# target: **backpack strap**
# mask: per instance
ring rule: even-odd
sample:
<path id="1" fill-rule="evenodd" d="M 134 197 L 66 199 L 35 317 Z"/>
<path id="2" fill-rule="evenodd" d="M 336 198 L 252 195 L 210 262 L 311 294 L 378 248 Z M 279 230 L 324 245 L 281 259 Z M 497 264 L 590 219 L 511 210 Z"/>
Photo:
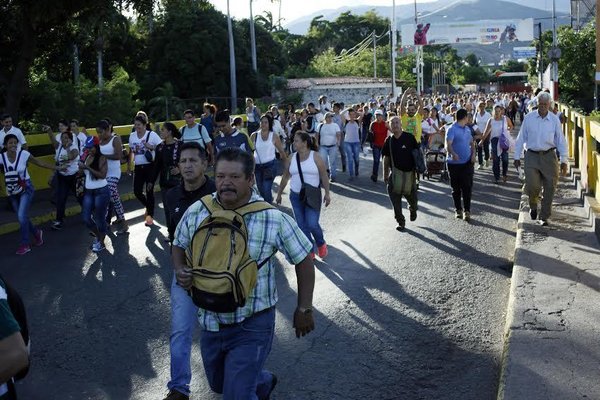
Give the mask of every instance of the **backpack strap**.
<path id="1" fill-rule="evenodd" d="M 234 211 L 242 216 L 242 217 L 246 215 L 263 211 L 270 209 L 276 208 L 265 201 L 259 200 L 248 203 L 238 208 L 234 210 Z"/>
<path id="2" fill-rule="evenodd" d="M 208 194 L 208 195 L 203 196 L 200 200 L 205 207 L 211 216 L 215 211 L 221 210 L 224 208 L 213 198 L 212 194 Z"/>

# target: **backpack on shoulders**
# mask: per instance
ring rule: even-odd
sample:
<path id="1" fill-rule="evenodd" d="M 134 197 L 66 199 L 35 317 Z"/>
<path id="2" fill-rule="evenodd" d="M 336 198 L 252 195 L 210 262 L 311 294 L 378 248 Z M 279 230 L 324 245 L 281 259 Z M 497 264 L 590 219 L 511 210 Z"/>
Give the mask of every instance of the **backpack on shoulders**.
<path id="1" fill-rule="evenodd" d="M 202 130 L 203 126 L 202 124 L 198 123 L 198 130 L 200 137 L 202 141 L 203 146 L 206 152 L 206 143 L 204 138 L 202 134 Z M 185 142 L 183 138 L 186 127 L 185 123 L 181 129 L 181 141 L 185 143 Z"/>
<path id="2" fill-rule="evenodd" d="M 198 227 L 186 252 L 187 265 L 192 269 L 193 283 L 190 293 L 195 305 L 206 310 L 221 313 L 234 312 L 238 307 L 243 307 L 256 285 L 258 271 L 268 260 L 272 255 L 259 264 L 250 257 L 248 245 L 248 232 L 243 216 L 250 214 L 272 209 L 271 205 L 264 201 L 255 201 L 234 210 L 226 210 L 209 194 L 200 200 L 209 212 L 209 216 Z"/>
<path id="3" fill-rule="evenodd" d="M 21 177 L 17 170 L 19 165 L 21 155 L 23 150 L 20 150 L 17 156 L 13 167 L 8 167 L 8 159 L 6 153 L 2 153 L 3 162 L 4 168 L 4 176 L 6 192 L 8 196 L 13 196 L 21 194 L 24 190 L 26 186 L 25 180 Z"/>

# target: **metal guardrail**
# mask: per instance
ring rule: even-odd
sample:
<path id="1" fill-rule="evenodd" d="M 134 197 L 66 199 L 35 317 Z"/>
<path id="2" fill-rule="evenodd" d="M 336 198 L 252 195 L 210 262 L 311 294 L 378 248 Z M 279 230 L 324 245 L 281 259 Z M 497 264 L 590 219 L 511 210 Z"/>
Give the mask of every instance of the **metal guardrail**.
<path id="1" fill-rule="evenodd" d="M 566 116 L 566 121 L 563 125 L 563 129 L 568 143 L 569 151 L 569 157 L 573 159 L 576 167 L 580 170 L 581 176 L 581 183 L 584 189 L 600 203 L 600 123 L 591 120 L 591 118 L 571 109 L 567 106 L 559 103 L 559 110 Z"/>

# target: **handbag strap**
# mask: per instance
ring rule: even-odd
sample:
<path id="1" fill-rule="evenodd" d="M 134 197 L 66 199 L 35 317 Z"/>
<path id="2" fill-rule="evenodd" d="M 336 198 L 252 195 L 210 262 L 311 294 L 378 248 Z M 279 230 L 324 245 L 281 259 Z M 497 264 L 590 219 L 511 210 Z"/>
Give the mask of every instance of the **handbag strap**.
<path id="1" fill-rule="evenodd" d="M 298 170 L 300 178 L 302 185 L 304 185 L 304 180 L 302 171 L 301 164 L 299 156 L 299 155 L 298 151 L 296 154 L 296 158 Z"/>
<path id="2" fill-rule="evenodd" d="M 258 136 L 259 135 L 261 135 L 261 142 L 262 140 L 262 131 L 260 128 L 259 130 L 255 132 L 254 145 L 255 150 L 259 163 L 259 165 L 262 165 L 262 161 L 261 161 L 259 152 L 257 148 Z M 270 137 L 270 133 L 269 131 L 269 135 Z"/>

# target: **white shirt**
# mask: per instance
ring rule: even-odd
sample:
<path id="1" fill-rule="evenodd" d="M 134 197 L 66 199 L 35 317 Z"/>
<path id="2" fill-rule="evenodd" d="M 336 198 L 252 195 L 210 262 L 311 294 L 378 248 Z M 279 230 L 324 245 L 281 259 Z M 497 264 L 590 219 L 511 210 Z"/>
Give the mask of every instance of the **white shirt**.
<path id="1" fill-rule="evenodd" d="M 422 132 L 426 134 L 431 134 L 436 133 L 436 129 L 435 129 L 434 125 L 436 125 L 434 120 L 432 118 L 428 117 L 422 121 Z"/>
<path id="2" fill-rule="evenodd" d="M 194 141 L 200 144 L 201 148 L 205 148 L 205 143 L 207 144 L 211 142 L 212 140 L 209 135 L 206 128 L 202 125 L 196 124 L 191 128 L 185 124 L 180 130 L 182 133 L 182 139 L 181 137 L 182 142 L 189 142 Z M 202 127 L 201 134 L 199 129 L 200 125 Z"/>
<path id="3" fill-rule="evenodd" d="M 523 153 L 524 148 L 528 150 L 539 151 L 545 151 L 555 147 L 560 154 L 560 162 L 565 164 L 568 160 L 568 151 L 567 144 L 562 131 L 560 122 L 557 116 L 550 112 L 544 117 L 540 116 L 537 109 L 526 115 L 520 129 L 516 142 L 514 156 L 514 160 L 519 160 Z"/>
<path id="4" fill-rule="evenodd" d="M 2 153 L 0 156 L 0 164 L 6 169 L 10 167 L 17 171 L 21 179 L 27 180 L 30 179 L 30 176 L 27 169 L 27 164 L 28 160 L 31 155 L 27 150 L 17 150 L 16 157 L 14 161 L 12 162 L 9 160 L 8 153 Z M 19 162 L 18 165 L 14 166 L 18 158 Z M 4 160 L 6 160 L 7 165 L 4 164 Z M 20 158 L 19 153 L 21 153 Z"/>
<path id="5" fill-rule="evenodd" d="M 18 150 L 19 150 L 21 146 L 26 144 L 26 140 L 22 132 L 18 127 L 12 126 L 7 133 L 4 129 L 5 128 L 0 129 L 0 150 L 2 150 L 4 146 L 4 139 L 6 135 L 10 134 L 14 134 L 17 138 L 19 142 Z"/>
<path id="6" fill-rule="evenodd" d="M 474 114 L 474 122 L 478 125 L 485 128 L 485 125 L 486 127 L 488 121 L 492 118 L 492 116 L 489 112 L 485 111 L 483 115 L 478 111 L 478 112 Z"/>
<path id="7" fill-rule="evenodd" d="M 78 148 L 80 154 L 83 152 L 87 138 L 87 137 L 83 132 L 79 132 L 76 136 L 75 134 L 72 135 L 73 139 L 73 144 L 74 144 L 79 147 Z M 57 134 L 55 136 L 55 140 L 59 145 L 60 148 L 62 132 Z"/>
<path id="8" fill-rule="evenodd" d="M 107 178 L 121 178 L 121 164 L 120 160 L 106 158 L 107 162 Z M 115 151 L 114 146 L 115 135 L 113 135 L 110 141 L 104 145 L 100 145 L 100 153 L 106 156 L 109 155 L 115 155 Z"/>
<path id="9" fill-rule="evenodd" d="M 314 160 L 314 151 L 310 151 L 310 154 L 308 158 L 300 163 L 302 171 L 303 177 L 305 183 L 318 188 L 320 184 L 320 175 L 315 161 Z M 289 171 L 291 176 L 290 185 L 290 190 L 296 193 L 300 193 L 302 186 L 302 182 L 299 175 L 297 159 L 299 153 L 294 153 L 290 158 Z"/>
<path id="10" fill-rule="evenodd" d="M 324 123 L 320 125 L 317 129 L 317 133 L 319 133 L 319 142 L 320 140 L 319 146 L 335 146 L 337 143 L 337 133 L 340 132 L 340 128 L 336 123 L 332 122 L 333 123 Z"/>
<path id="11" fill-rule="evenodd" d="M 273 122 L 273 132 L 278 135 L 281 136 L 285 137 L 286 135 L 286 134 L 282 126 L 280 121 L 276 119 L 274 119 Z"/>
<path id="12" fill-rule="evenodd" d="M 135 165 L 143 165 L 150 164 L 146 158 L 145 153 L 147 149 L 144 145 L 147 139 L 149 144 L 155 147 L 162 142 L 161 138 L 153 131 L 146 131 L 143 135 L 141 139 L 137 136 L 139 135 L 135 131 L 130 134 L 129 141 L 129 146 L 135 157 L 134 156 Z M 152 150 L 153 160 L 155 159 L 155 150 Z"/>
<path id="13" fill-rule="evenodd" d="M 79 155 L 80 149 L 75 143 L 71 143 L 71 145 L 69 148 L 65 148 L 61 145 L 56 149 L 55 154 L 55 161 L 63 165 L 67 165 L 67 169 L 64 171 L 59 171 L 60 174 L 64 176 L 70 176 L 78 172 L 78 156 L 71 160 L 69 160 L 71 151 L 75 149 Z"/>

